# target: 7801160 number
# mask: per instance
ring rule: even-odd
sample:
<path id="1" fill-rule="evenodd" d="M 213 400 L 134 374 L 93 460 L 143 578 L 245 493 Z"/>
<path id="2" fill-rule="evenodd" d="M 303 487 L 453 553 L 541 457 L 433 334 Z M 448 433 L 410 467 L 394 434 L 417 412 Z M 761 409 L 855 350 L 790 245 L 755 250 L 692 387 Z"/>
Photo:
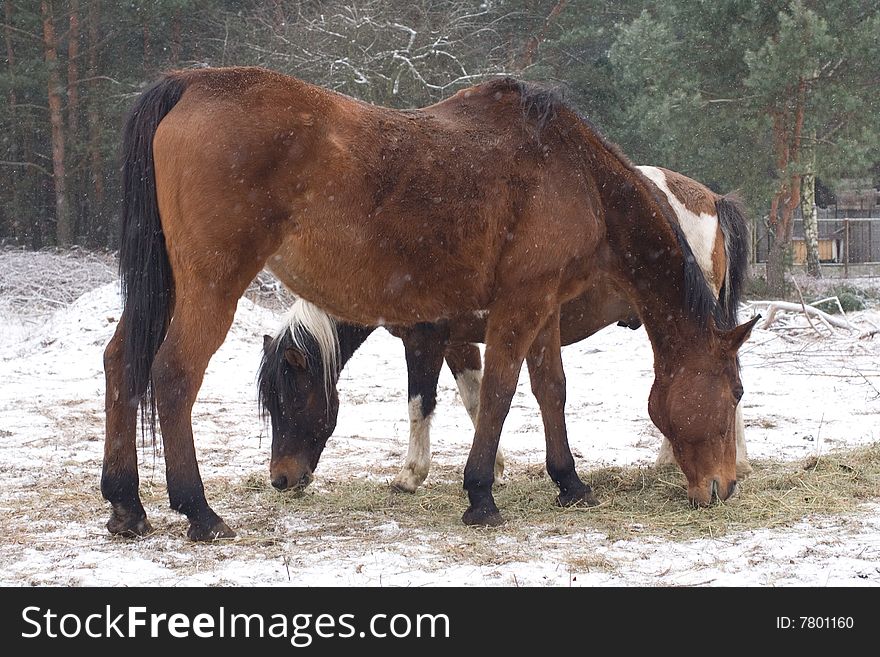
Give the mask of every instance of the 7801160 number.
<path id="1" fill-rule="evenodd" d="M 854 621 L 852 617 L 822 617 L 800 616 L 800 625 L 802 629 L 852 629 L 854 625 Z"/>

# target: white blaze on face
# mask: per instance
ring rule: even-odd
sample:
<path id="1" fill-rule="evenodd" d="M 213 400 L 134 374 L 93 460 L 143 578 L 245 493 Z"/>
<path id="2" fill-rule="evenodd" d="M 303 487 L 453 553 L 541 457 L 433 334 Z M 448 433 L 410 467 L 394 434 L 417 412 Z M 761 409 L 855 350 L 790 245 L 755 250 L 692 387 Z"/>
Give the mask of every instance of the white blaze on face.
<path id="1" fill-rule="evenodd" d="M 637 168 L 647 177 L 665 194 L 670 205 L 677 216 L 679 223 L 699 265 L 717 297 L 721 281 L 715 282 L 719 277 L 714 276 L 712 259 L 718 226 L 718 219 L 716 215 L 704 213 L 696 214 L 690 210 L 672 193 L 667 184 L 664 172 L 653 166 L 638 166 Z"/>

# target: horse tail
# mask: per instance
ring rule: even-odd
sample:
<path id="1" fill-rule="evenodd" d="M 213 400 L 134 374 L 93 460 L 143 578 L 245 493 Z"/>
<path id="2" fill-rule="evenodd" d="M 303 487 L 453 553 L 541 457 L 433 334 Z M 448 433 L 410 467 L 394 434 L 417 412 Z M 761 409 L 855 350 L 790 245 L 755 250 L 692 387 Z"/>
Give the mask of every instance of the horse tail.
<path id="1" fill-rule="evenodd" d="M 750 241 L 749 222 L 743 208 L 743 203 L 736 194 L 728 194 L 715 200 L 716 209 L 724 239 L 727 268 L 724 281 L 719 296 L 719 302 L 724 328 L 730 329 L 736 326 L 739 306 L 748 272 Z"/>
<path id="2" fill-rule="evenodd" d="M 142 93 L 127 117 L 123 130 L 122 163 L 123 196 L 119 256 L 119 269 L 123 300 L 123 388 L 131 405 L 141 405 L 142 428 L 155 436 L 156 412 L 151 373 L 153 361 L 165 336 L 173 308 L 174 282 L 159 213 L 154 165 L 153 140 L 159 124 L 181 98 L 186 87 L 185 79 L 174 76 L 167 76 Z"/>

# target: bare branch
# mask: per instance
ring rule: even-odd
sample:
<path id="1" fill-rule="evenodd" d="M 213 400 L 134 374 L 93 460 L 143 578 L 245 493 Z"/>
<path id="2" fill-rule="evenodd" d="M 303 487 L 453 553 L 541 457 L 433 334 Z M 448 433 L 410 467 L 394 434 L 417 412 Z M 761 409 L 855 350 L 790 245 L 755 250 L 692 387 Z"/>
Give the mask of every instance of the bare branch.
<path id="1" fill-rule="evenodd" d="M 30 162 L 20 162 L 12 161 L 0 160 L 0 165 L 6 166 L 17 167 L 27 167 L 35 169 L 50 177 L 52 176 L 52 173 L 43 167 L 37 164 Z"/>

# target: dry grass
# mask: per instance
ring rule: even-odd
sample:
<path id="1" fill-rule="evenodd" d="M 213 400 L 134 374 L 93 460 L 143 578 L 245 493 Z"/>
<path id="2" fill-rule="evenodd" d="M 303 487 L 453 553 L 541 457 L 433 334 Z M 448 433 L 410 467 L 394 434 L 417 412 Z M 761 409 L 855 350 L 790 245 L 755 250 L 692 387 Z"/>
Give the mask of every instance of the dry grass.
<path id="1" fill-rule="evenodd" d="M 754 461 L 754 471 L 733 499 L 709 508 L 693 508 L 686 502 L 686 480 L 677 468 L 606 468 L 594 470 L 586 478 L 602 502 L 598 507 L 561 509 L 554 504 L 556 489 L 542 470 L 536 467 L 511 472 L 506 483 L 496 489 L 495 499 L 508 522 L 498 530 L 487 530 L 516 538 L 537 531 L 543 534 L 602 533 L 610 540 L 650 535 L 678 541 L 696 538 L 716 537 L 735 531 L 790 526 L 812 515 L 835 515 L 853 511 L 863 502 L 880 499 L 880 443 L 803 462 Z M 424 530 L 465 536 L 481 531 L 462 527 L 459 518 L 467 503 L 457 471 L 435 468 L 426 485 L 414 495 L 394 493 L 383 480 L 359 479 L 325 482 L 301 495 L 280 495 L 269 486 L 262 472 L 226 486 L 224 505 L 260 508 L 257 525 L 246 529 L 258 531 L 267 516 L 281 518 L 293 516 L 306 520 L 317 529 L 331 527 L 344 535 L 359 534 L 384 520 L 393 520 L 401 529 Z"/>
<path id="2" fill-rule="evenodd" d="M 880 443 L 803 462 L 753 461 L 754 472 L 731 501 L 705 509 L 693 509 L 686 501 L 684 476 L 674 468 L 602 468 L 587 477 L 602 502 L 598 507 L 561 509 L 554 505 L 556 489 L 539 466 L 512 467 L 505 484 L 496 489 L 496 499 L 508 523 L 497 529 L 468 528 L 459 521 L 466 504 L 457 468 L 434 468 L 427 484 L 414 495 L 393 492 L 387 484 L 393 472 L 390 467 L 381 478 L 329 479 L 325 474 L 303 495 L 278 494 L 262 471 L 234 479 L 211 478 L 205 485 L 213 505 L 239 533 L 239 538 L 209 548 L 185 542 L 186 519 L 169 510 L 163 477 L 142 479 L 141 494 L 156 533 L 146 539 L 152 557 L 183 575 L 232 558 L 292 559 L 291 563 L 322 553 L 330 544 L 339 554 L 362 553 L 365 549 L 390 550 L 404 555 L 417 554 L 421 546 L 429 546 L 436 567 L 466 563 L 490 567 L 515 562 L 526 562 L 544 554 L 572 573 L 615 570 L 616 565 L 595 551 L 596 541 L 641 540 L 650 537 L 679 541 L 720 536 L 737 531 L 789 527 L 807 518 L 854 513 L 863 502 L 880 500 Z M 0 521 L 5 527 L 5 549 L 82 549 L 107 543 L 104 527 L 108 510 L 97 489 L 98 462 L 93 470 L 61 468 L 63 487 L 23 479 L 0 510 Z M 181 550 L 195 559 L 174 558 Z"/>

